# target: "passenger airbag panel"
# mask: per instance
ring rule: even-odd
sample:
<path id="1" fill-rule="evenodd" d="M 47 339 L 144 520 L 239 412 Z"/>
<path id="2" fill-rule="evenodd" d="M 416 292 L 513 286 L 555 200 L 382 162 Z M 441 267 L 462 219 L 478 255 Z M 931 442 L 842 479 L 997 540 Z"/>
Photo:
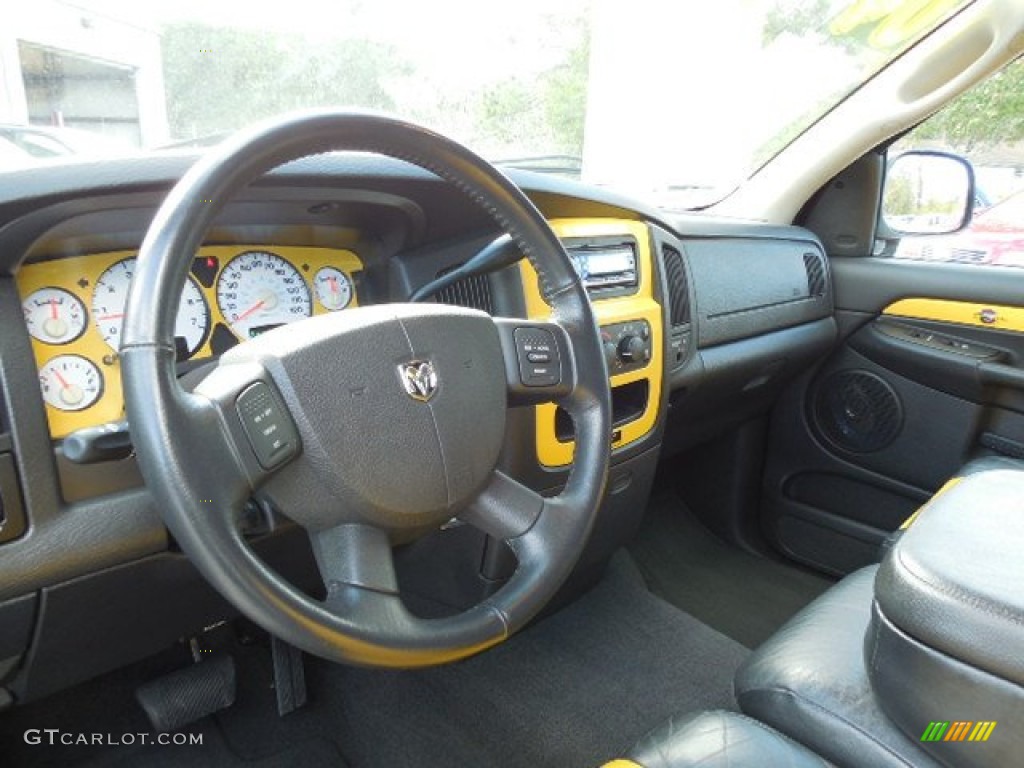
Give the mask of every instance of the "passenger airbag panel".
<path id="1" fill-rule="evenodd" d="M 703 348 L 817 320 L 832 315 L 832 305 L 826 260 L 819 245 L 814 241 L 749 239 L 730 238 L 724 239 L 688 241 L 686 250 L 697 297 L 698 346 Z"/>

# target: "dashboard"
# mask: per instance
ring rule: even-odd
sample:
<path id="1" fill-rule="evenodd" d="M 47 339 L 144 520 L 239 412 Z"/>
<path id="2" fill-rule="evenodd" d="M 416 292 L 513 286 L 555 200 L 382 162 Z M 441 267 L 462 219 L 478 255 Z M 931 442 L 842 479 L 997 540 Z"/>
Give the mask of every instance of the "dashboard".
<path id="1" fill-rule="evenodd" d="M 140 245 L 160 201 L 195 158 L 143 157 L 94 165 L 40 167 L 0 179 L 0 627 L 0 685 L 27 702 L 145 655 L 224 619 L 230 612 L 176 548 L 128 450 L 77 458 L 66 446 L 84 431 L 99 435 L 125 418 L 118 353 L 126 298 Z M 585 584 L 640 525 L 660 460 L 703 443 L 771 407 L 782 389 L 830 348 L 836 337 L 830 280 L 822 246 L 808 230 L 690 216 L 676 218 L 591 185 L 514 170 L 509 175 L 530 197 L 560 239 L 588 292 L 603 342 L 612 403 L 611 466 L 607 493 L 571 584 Z M 502 233 L 493 220 L 462 193 L 431 174 L 393 159 L 339 154 L 306 159 L 276 170 L 225 205 L 193 256 L 175 324 L 179 376 L 194 382 L 229 348 L 282 324 L 329 312 L 356 318 L 362 306 L 407 301 L 416 291 L 467 263 Z M 442 604 L 476 603 L 515 569 L 509 548 L 456 525 L 400 550 L 400 578 Z M 500 470 L 543 494 L 558 493 L 573 467 L 574 431 L 570 416 L 551 402 L 508 409 Z M 499 271 L 457 280 L 432 298 L 500 317 L 542 319 L 551 317 L 531 265 L 523 260 Z M 256 494 L 241 531 L 270 565 L 308 590 L 320 589 L 306 537 Z"/>
<path id="2" fill-rule="evenodd" d="M 39 374 L 39 382 L 52 438 L 60 439 L 77 430 L 124 418 L 124 410 L 118 354 L 124 312 L 137 255 L 136 251 L 113 251 L 28 263 L 17 274 L 17 284 Z M 340 249 L 255 245 L 205 246 L 196 254 L 183 290 L 175 327 L 178 363 L 202 361 L 221 354 L 241 341 L 306 317 L 358 307 L 358 283 L 363 266 L 356 253 Z"/>

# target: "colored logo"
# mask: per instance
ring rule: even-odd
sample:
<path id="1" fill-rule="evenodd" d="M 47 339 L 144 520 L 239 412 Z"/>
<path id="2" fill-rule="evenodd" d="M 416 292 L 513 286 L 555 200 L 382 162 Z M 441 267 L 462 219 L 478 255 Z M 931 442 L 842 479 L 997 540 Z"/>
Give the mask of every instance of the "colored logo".
<path id="1" fill-rule="evenodd" d="M 997 725 L 997 721 L 931 721 L 921 737 L 920 742 L 962 742 L 966 741 L 977 742 L 983 742 L 988 740 Z"/>

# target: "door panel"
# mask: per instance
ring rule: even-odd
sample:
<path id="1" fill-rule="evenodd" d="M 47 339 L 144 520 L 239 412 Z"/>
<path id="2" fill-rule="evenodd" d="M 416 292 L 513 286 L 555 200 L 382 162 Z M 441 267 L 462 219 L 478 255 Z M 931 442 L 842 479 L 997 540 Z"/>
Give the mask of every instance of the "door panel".
<path id="1" fill-rule="evenodd" d="M 996 453 L 1024 457 L 1024 275 L 1024 270 L 864 259 L 833 258 L 837 319 L 845 334 L 837 350 L 785 392 L 773 412 L 765 468 L 763 523 L 768 538 L 787 555 L 826 571 L 841 574 L 877 559 L 878 545 L 972 456 Z"/>

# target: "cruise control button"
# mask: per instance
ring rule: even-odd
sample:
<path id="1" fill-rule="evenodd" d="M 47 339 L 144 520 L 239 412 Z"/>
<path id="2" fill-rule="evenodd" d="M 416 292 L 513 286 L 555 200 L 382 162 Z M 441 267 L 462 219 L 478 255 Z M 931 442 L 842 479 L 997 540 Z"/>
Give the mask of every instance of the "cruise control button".
<path id="1" fill-rule="evenodd" d="M 558 384 L 561 379 L 561 369 L 555 339 L 551 332 L 543 328 L 522 327 L 515 330 L 514 334 L 521 382 L 528 387 L 550 387 Z"/>
<path id="2" fill-rule="evenodd" d="M 236 402 L 237 411 L 248 440 L 261 466 L 265 469 L 271 469 L 281 464 L 293 455 L 298 445 L 298 435 L 289 415 L 279 406 L 268 385 L 263 382 L 256 382 L 239 395 Z"/>

